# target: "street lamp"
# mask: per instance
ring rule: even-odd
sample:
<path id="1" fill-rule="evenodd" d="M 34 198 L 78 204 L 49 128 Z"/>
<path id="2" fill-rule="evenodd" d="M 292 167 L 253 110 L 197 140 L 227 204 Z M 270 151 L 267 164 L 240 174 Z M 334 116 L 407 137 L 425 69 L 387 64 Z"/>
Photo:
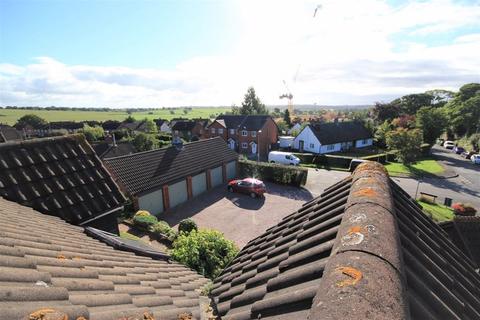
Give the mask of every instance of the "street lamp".
<path id="1" fill-rule="evenodd" d="M 256 136 L 257 136 L 257 162 L 261 161 L 260 160 L 260 146 L 259 141 L 260 143 L 259 136 L 259 135 L 262 131 L 263 130 L 259 130 Z"/>

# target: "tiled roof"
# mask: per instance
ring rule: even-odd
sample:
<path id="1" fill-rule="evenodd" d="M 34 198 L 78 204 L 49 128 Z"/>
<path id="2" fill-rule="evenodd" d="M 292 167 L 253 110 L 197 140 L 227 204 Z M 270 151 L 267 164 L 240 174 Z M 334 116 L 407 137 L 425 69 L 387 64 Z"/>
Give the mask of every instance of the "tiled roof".
<path id="1" fill-rule="evenodd" d="M 144 121 L 136 121 L 132 122 L 122 122 L 117 128 L 117 130 L 125 129 L 134 131 L 135 130 L 136 130 L 142 125 Z"/>
<path id="2" fill-rule="evenodd" d="M 266 115 L 221 115 L 216 118 L 216 121 L 223 125 L 228 129 L 242 129 L 255 131 L 259 130 L 263 127 L 270 116 Z"/>
<path id="3" fill-rule="evenodd" d="M 61 217 L 67 221 L 76 224 L 80 224 L 121 208 L 125 199 L 93 150 L 82 135 L 66 136 L 0 144 L 0 196 L 33 208 L 41 212 Z"/>
<path id="4" fill-rule="evenodd" d="M 324 145 L 339 143 L 372 138 L 371 134 L 361 123 L 351 122 L 328 122 L 330 123 L 325 123 L 310 125 L 309 126 L 321 144 Z"/>
<path id="5" fill-rule="evenodd" d="M 187 120 L 179 121 L 181 120 L 177 121 L 176 121 L 174 125 L 172 126 L 172 130 L 185 131 L 190 131 L 195 127 L 196 123 L 195 121 Z"/>
<path id="6" fill-rule="evenodd" d="M 480 319 L 480 276 L 474 271 L 474 265 L 448 238 L 441 228 L 422 213 L 420 207 L 399 187 L 390 179 L 381 164 L 368 162 L 359 166 L 353 175 L 329 188 L 319 197 L 311 201 L 257 238 L 249 242 L 232 262 L 214 282 L 212 293 L 216 301 L 218 312 L 222 319 L 380 319 Z"/>
<path id="7" fill-rule="evenodd" d="M 216 167 L 226 162 L 238 159 L 238 154 L 230 149 L 222 138 L 217 137 L 211 139 L 201 140 L 185 144 L 181 150 L 174 147 L 163 148 L 145 152 L 136 153 L 131 155 L 114 158 L 104 159 L 106 165 L 113 175 L 127 190 L 131 195 L 135 195 L 141 192 L 150 190 L 189 176 L 199 173 L 207 169 Z"/>
<path id="8" fill-rule="evenodd" d="M 443 222 L 440 225 L 444 231 L 448 234 L 450 238 L 460 250 L 474 261 L 478 269 L 480 266 L 480 216 L 456 216 L 453 221 Z"/>
<path id="9" fill-rule="evenodd" d="M 22 140 L 22 136 L 21 132 L 12 127 L 5 125 L 0 124 L 0 143 L 11 141 L 20 140 Z"/>
<path id="10" fill-rule="evenodd" d="M 16 320 L 25 319 L 85 319 L 89 320 L 148 319 L 179 319 L 179 314 L 192 313 L 196 319 L 200 319 L 199 291 L 208 281 L 197 273 L 177 263 L 163 260 L 155 260 L 128 252 L 117 250 L 86 235 L 81 227 L 70 225 L 59 218 L 41 214 L 31 209 L 0 198 L 0 319 Z M 36 317 L 33 315 L 48 314 L 49 310 L 57 312 L 57 317 Z"/>
<path id="11" fill-rule="evenodd" d="M 118 141 L 114 147 L 111 143 L 105 142 L 99 143 L 91 146 L 96 153 L 101 159 L 105 158 L 109 158 L 127 155 L 131 154 L 136 152 L 136 149 L 130 141 Z"/>

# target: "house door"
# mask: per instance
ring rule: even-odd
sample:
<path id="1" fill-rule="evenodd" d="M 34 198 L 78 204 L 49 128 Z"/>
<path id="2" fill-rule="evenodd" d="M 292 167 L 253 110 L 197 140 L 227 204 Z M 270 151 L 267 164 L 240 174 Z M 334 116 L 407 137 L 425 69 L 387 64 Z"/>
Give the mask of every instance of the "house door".
<path id="1" fill-rule="evenodd" d="M 233 150 L 235 150 L 235 140 L 231 139 L 229 141 L 229 148 Z"/>
<path id="2" fill-rule="evenodd" d="M 257 152 L 257 144 L 254 142 L 252 142 L 251 147 L 252 154 L 256 154 Z"/>
<path id="3" fill-rule="evenodd" d="M 304 151 L 304 142 L 303 140 L 299 140 L 299 151 L 302 152 Z"/>

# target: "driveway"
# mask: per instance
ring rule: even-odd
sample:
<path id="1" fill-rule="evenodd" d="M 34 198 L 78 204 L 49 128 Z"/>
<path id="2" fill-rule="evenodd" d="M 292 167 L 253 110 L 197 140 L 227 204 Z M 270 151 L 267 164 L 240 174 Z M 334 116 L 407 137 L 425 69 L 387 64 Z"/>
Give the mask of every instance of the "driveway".
<path id="1" fill-rule="evenodd" d="M 162 218 L 172 226 L 177 227 L 179 222 L 183 219 L 191 217 L 197 223 L 199 227 L 219 230 L 229 239 L 233 241 L 241 248 L 247 244 L 247 242 L 264 233 L 266 229 L 277 224 L 281 219 L 297 210 L 306 202 L 313 198 L 312 194 L 306 189 L 279 185 L 266 182 L 267 192 L 264 199 L 252 199 L 247 195 L 227 192 L 225 185 L 215 188 L 175 208 L 169 213 L 164 214 Z"/>

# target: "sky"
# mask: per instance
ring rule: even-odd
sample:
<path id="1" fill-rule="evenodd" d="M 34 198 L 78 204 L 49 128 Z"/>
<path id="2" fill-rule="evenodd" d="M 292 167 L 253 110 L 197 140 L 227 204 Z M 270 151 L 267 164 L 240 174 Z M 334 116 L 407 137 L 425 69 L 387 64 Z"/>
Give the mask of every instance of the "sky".
<path id="1" fill-rule="evenodd" d="M 288 91 L 294 95 L 294 104 L 342 105 L 372 104 L 377 101 L 388 101 L 405 94 L 440 88 L 456 90 L 465 83 L 480 82 L 480 1 L 427 0 L 423 1 L 337 0 L 326 1 L 294 0 L 290 1 L 234 0 L 198 1 L 92 0 L 0 0 L 0 105 L 34 106 L 119 107 L 231 106 L 240 104 L 249 86 L 253 86 L 261 100 L 268 105 L 287 104 L 278 97 Z"/>

